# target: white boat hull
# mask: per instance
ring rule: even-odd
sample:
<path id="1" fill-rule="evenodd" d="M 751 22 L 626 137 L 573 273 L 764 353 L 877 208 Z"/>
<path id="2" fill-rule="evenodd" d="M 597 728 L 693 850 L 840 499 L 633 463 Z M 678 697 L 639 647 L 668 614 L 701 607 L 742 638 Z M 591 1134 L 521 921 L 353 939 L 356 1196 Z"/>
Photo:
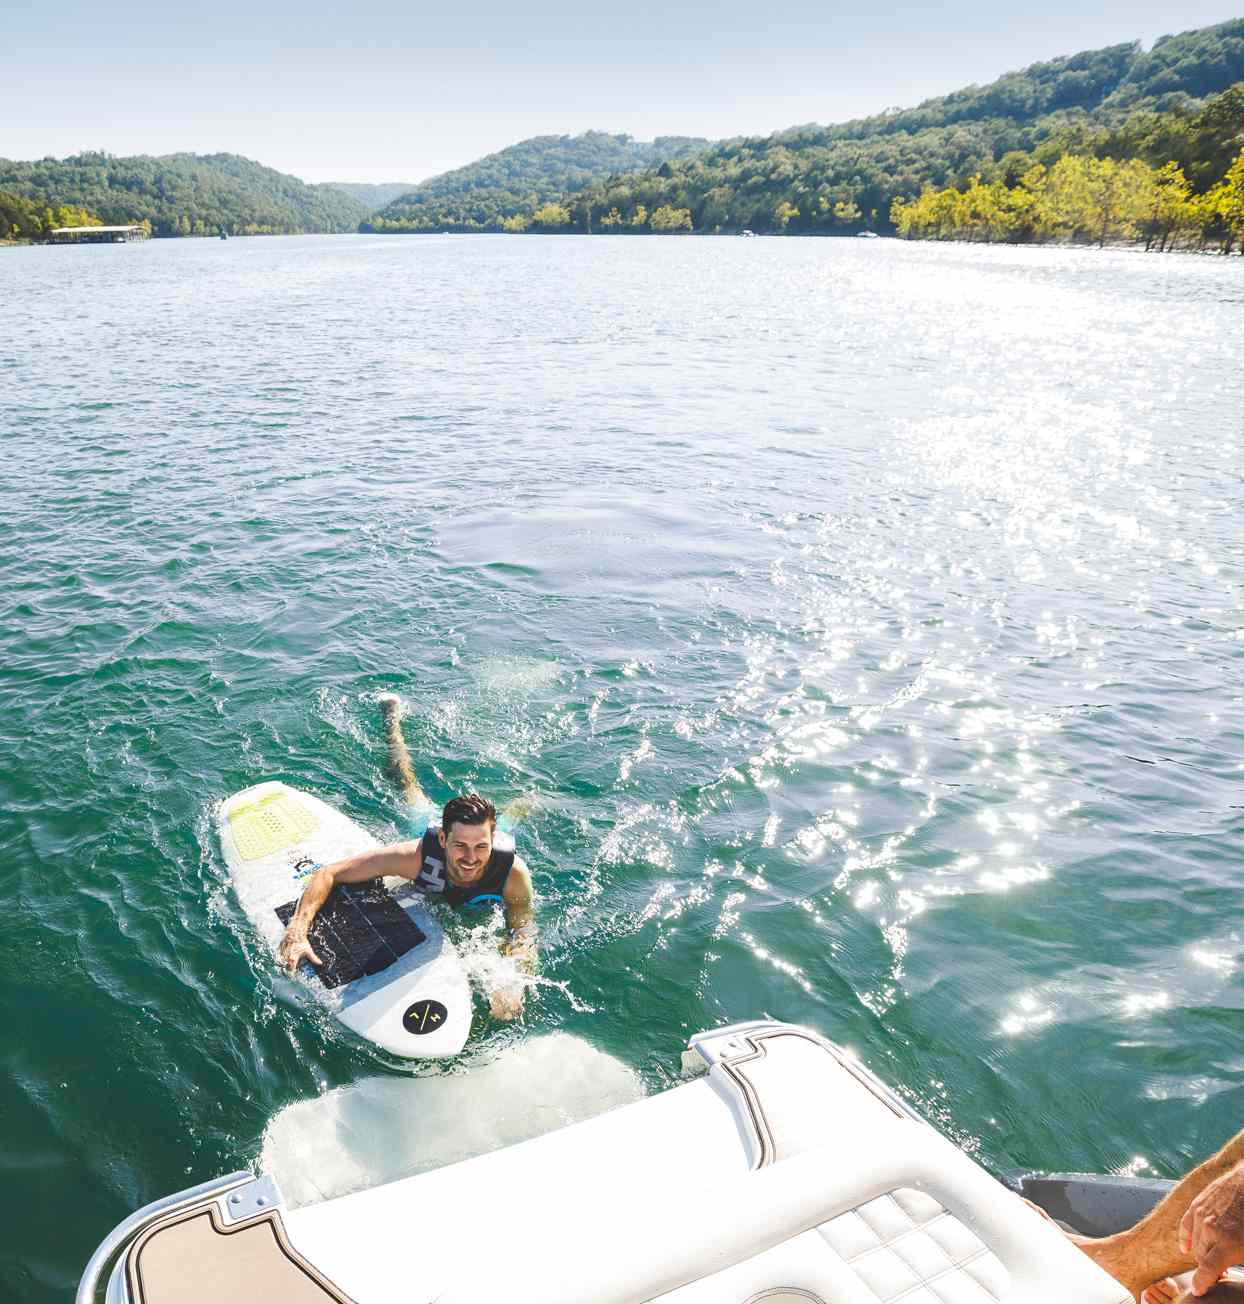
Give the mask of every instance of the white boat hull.
<path id="1" fill-rule="evenodd" d="M 287 1248 L 283 1271 L 295 1260 L 325 1304 L 631 1304 L 658 1299 L 673 1304 L 785 1304 L 1036 1304 L 1060 1297 L 1082 1304 L 1128 1304 L 1131 1295 L 1072 1245 L 1064 1235 L 906 1107 L 895 1095 L 836 1047 L 805 1030 L 770 1022 L 731 1027 L 693 1039 L 691 1052 L 709 1068 L 704 1077 L 599 1117 L 487 1155 L 303 1208 L 252 1210 L 235 1225 L 245 1232 L 268 1226 Z M 114 1274 L 112 1304 L 197 1304 L 183 1285 L 158 1300 L 134 1297 L 145 1251 L 141 1236 L 133 1240 Z M 216 1198 L 216 1218 L 223 1222 L 236 1192 Z M 244 1294 L 231 1304 L 268 1304 Z M 236 1239 L 228 1228 L 217 1237 L 221 1245 Z"/>

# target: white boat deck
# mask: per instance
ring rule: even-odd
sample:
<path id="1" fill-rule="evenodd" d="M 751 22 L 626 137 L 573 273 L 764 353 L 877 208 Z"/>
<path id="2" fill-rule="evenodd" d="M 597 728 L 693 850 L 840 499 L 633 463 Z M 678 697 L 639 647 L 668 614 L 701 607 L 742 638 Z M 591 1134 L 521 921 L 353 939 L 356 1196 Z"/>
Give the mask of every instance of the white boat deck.
<path id="1" fill-rule="evenodd" d="M 577 1125 L 464 1162 L 300 1209 L 271 1208 L 274 1187 L 258 1182 L 270 1206 L 227 1219 L 248 1188 L 214 1199 L 210 1226 L 201 1203 L 168 1219 L 168 1232 L 188 1243 L 195 1227 L 197 1288 L 183 1273 L 154 1266 L 176 1260 L 158 1226 L 145 1232 L 113 1275 L 108 1304 L 195 1304 L 206 1301 L 213 1242 L 230 1256 L 230 1304 L 273 1304 L 273 1280 L 286 1282 L 277 1295 L 314 1304 L 666 1304 L 1040 1304 L 1063 1298 L 1082 1304 L 1129 1304 L 1130 1295 L 1037 1214 L 834 1047 L 801 1029 L 768 1023 L 739 1026 L 693 1040 L 709 1075 Z M 254 1260 L 241 1257 L 243 1240 L 256 1249 Z"/>

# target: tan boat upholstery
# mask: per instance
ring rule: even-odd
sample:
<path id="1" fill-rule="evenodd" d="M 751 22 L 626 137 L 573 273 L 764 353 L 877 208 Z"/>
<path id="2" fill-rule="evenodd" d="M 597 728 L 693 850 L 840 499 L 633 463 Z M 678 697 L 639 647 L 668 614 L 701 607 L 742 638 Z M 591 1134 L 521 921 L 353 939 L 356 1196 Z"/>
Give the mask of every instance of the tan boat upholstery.
<path id="1" fill-rule="evenodd" d="M 127 1262 L 127 1281 L 132 1304 L 292 1304 L 355 1304 L 313 1268 L 288 1243 L 279 1213 L 273 1211 L 235 1226 L 222 1225 L 215 1202 L 167 1218 L 145 1232 L 130 1249 Z"/>

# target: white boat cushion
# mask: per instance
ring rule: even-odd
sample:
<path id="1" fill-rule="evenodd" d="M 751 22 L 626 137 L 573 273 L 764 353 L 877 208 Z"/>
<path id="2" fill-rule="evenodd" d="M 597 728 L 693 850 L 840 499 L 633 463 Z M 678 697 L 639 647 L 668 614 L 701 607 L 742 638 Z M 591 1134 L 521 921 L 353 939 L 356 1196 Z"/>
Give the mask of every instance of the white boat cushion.
<path id="1" fill-rule="evenodd" d="M 1002 1263 L 976 1235 L 929 1194 L 902 1187 L 870 1201 L 821 1225 L 817 1230 L 834 1253 L 852 1270 L 863 1288 L 883 1304 L 902 1300 L 904 1304 L 994 1304 L 1005 1297 L 1010 1277 Z M 868 1299 L 863 1290 L 854 1298 Z"/>
<path id="2" fill-rule="evenodd" d="M 896 1124 L 890 1137 L 855 1136 L 711 1187 L 651 1180 L 642 1190 L 616 1191 L 601 1183 L 590 1201 L 531 1202 L 512 1209 L 506 1239 L 490 1262 L 475 1260 L 423 1297 L 441 1304 L 481 1304 L 503 1298 L 510 1304 L 632 1304 L 660 1298 L 663 1304 L 741 1304 L 771 1291 L 790 1294 L 801 1290 L 825 1304 L 1048 1304 L 1049 1299 L 1072 1299 L 1078 1304 L 1130 1304 L 1130 1293 L 1098 1268 L 1051 1223 L 1038 1216 L 931 1129 L 911 1121 Z M 358 1304 L 383 1304 L 387 1296 L 357 1291 Z"/>
<path id="3" fill-rule="evenodd" d="M 805 1092 L 765 1090 L 764 1106 L 805 1113 L 802 1133 L 783 1118 L 775 1130 L 779 1161 L 747 1173 L 734 1112 L 703 1079 L 596 1119 L 490 1155 L 288 1213 L 287 1228 L 293 1246 L 359 1304 L 635 1304 L 660 1298 L 670 1304 L 743 1304 L 795 1295 L 826 1304 L 1048 1304 L 1053 1298 L 1083 1304 L 1130 1304 L 1130 1293 L 1098 1268 L 1062 1234 L 932 1128 L 882 1107 L 863 1085 L 829 1109 Z M 487 1245 L 481 1253 L 478 1212 L 490 1212 Z"/>

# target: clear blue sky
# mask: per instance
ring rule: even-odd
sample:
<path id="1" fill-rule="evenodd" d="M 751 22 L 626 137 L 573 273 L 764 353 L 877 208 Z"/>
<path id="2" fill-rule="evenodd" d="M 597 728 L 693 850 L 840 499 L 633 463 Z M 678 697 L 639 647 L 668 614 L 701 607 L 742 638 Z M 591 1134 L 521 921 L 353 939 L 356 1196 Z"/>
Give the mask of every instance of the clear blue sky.
<path id="1" fill-rule="evenodd" d="M 144 0 L 69 0 L 49 6 L 21 4 L 4 20 L 6 111 L 0 124 L 0 156 L 26 159 L 103 147 L 114 154 L 235 151 L 308 180 L 420 180 L 532 135 L 600 129 L 647 139 L 664 133 L 716 137 L 763 133 L 804 122 L 833 122 L 930 97 L 1053 56 L 1220 22 L 1244 13 L 1242 0 L 1099 0 L 1050 0 L 1009 15 L 978 0 L 846 4 L 812 0 L 765 4 L 752 0 L 648 0 L 608 6 L 575 0 L 425 4 L 384 0 L 331 4 L 323 0 L 225 0 L 199 8 Z"/>

